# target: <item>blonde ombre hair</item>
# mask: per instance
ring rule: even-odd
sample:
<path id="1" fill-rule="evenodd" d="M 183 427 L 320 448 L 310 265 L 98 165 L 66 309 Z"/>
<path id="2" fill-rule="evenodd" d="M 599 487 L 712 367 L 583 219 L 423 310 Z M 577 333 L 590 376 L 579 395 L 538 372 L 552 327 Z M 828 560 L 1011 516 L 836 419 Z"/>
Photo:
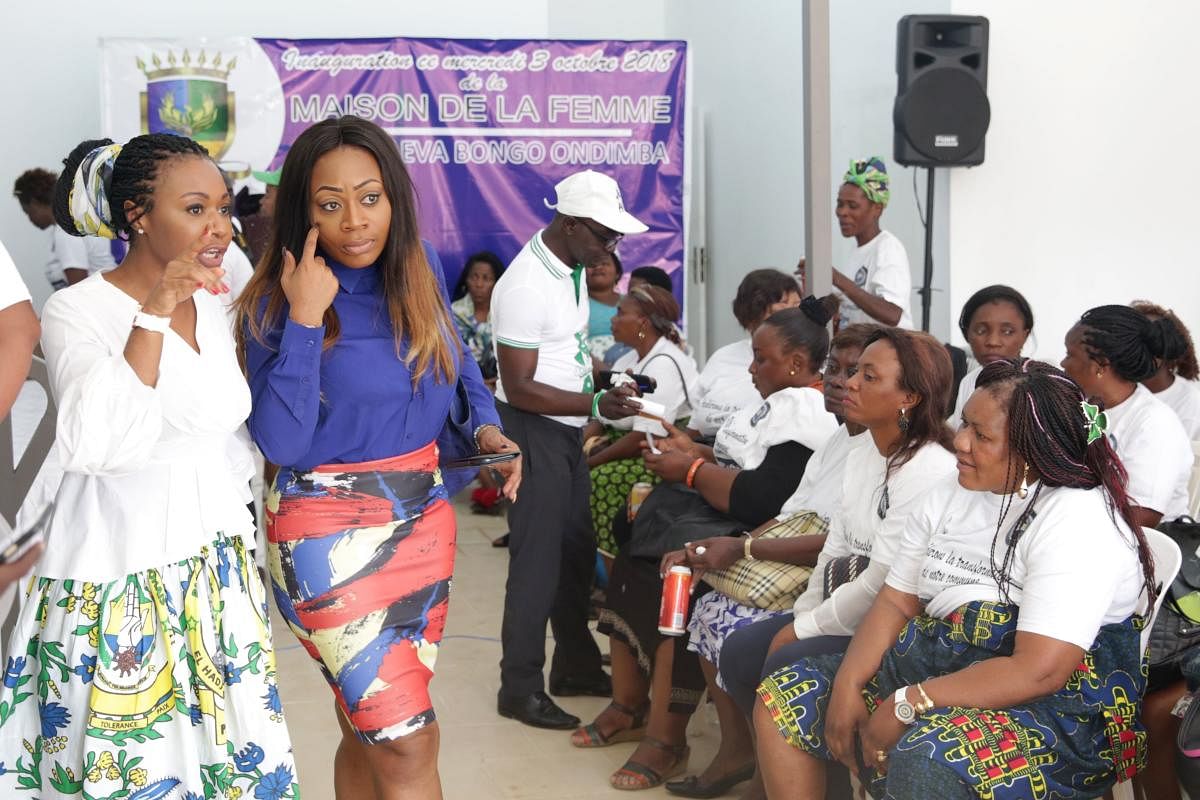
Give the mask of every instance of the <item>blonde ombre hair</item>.
<path id="1" fill-rule="evenodd" d="M 393 213 L 380 263 L 381 285 L 395 337 L 396 351 L 411 369 L 414 384 L 431 372 L 446 382 L 456 379 L 456 356 L 460 356 L 458 339 L 437 280 L 426 257 L 418 231 L 414 187 L 392 139 L 381 128 L 361 118 L 346 116 L 319 122 L 301 133 L 291 147 L 283 166 L 278 187 L 271 242 L 237 304 L 237 339 L 243 360 L 247 333 L 262 344 L 266 333 L 276 327 L 286 300 L 281 284 L 284 246 L 295 255 L 301 253 L 312 222 L 309 209 L 311 177 L 316 162 L 324 155 L 340 147 L 358 147 L 370 153 L 377 162 Z M 332 305 L 324 312 L 324 350 L 332 346 L 340 336 L 340 321 Z M 407 337 L 408 351 L 401 355 L 401 343 Z"/>

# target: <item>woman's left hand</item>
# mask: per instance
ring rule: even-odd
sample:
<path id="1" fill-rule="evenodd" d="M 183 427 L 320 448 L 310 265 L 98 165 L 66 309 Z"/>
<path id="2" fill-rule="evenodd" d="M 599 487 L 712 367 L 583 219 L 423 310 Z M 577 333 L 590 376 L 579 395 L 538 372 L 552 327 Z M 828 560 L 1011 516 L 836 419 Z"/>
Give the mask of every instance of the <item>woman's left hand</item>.
<path id="1" fill-rule="evenodd" d="M 744 537 L 721 536 L 723 537 L 712 537 L 686 544 L 685 548 L 689 556 L 689 562 L 694 568 L 706 570 L 715 570 L 727 568 L 744 556 Z"/>
<path id="2" fill-rule="evenodd" d="M 481 454 L 490 454 L 509 453 L 520 450 L 516 444 L 504 435 L 498 427 L 491 425 L 483 427 L 479 434 L 479 445 Z M 490 468 L 499 473 L 503 480 L 502 494 L 514 503 L 517 499 L 517 492 L 521 482 L 523 457 L 519 455 L 517 458 L 494 466 Z"/>
<path id="3" fill-rule="evenodd" d="M 688 472 L 696 457 L 690 454 L 676 450 L 670 450 L 657 454 L 653 453 L 643 444 L 643 459 L 647 468 L 664 480 L 670 482 L 681 483 L 685 481 Z"/>
<path id="4" fill-rule="evenodd" d="M 872 766 L 881 774 L 886 772 L 887 760 L 879 761 L 878 752 L 890 753 L 909 727 L 895 718 L 893 698 L 889 697 L 878 705 L 865 725 L 860 728 L 860 735 L 863 763 Z"/>

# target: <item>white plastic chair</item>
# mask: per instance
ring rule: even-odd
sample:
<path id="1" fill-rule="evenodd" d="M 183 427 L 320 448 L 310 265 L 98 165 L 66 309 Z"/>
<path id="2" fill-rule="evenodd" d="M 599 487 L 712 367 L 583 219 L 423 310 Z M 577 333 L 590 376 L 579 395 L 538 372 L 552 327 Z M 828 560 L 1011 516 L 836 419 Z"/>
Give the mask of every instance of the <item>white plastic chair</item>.
<path id="1" fill-rule="evenodd" d="M 1159 592 L 1141 636 L 1143 653 L 1148 646 L 1151 632 L 1156 617 L 1166 596 L 1168 590 L 1179 572 L 1182 562 L 1182 554 L 1176 542 L 1164 533 L 1150 528 L 1144 528 L 1143 531 L 1153 557 L 1155 576 L 1159 586 Z M 1114 784 L 1110 794 L 1113 800 L 1136 800 L 1132 780 Z"/>

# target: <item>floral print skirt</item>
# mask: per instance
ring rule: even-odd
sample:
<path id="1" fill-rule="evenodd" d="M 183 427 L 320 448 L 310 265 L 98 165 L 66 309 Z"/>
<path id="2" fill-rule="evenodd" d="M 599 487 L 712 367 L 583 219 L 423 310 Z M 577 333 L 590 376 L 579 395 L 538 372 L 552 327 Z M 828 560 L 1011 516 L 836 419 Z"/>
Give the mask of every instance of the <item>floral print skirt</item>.
<path id="1" fill-rule="evenodd" d="M 241 539 L 221 537 L 192 558 L 102 583 L 32 577 L 11 638 L 0 697 L 0 798 L 83 798 L 87 800 L 149 800 L 168 797 L 186 800 L 292 800 L 300 796 L 289 737 L 282 713 L 263 584 Z"/>

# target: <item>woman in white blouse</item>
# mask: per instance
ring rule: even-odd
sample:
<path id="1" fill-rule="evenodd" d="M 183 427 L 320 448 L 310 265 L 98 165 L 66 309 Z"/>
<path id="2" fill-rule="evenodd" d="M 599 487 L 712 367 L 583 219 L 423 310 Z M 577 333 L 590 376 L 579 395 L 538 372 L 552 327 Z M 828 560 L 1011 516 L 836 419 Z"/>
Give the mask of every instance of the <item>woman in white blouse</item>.
<path id="1" fill-rule="evenodd" d="M 675 324 L 679 316 L 679 306 L 671 293 L 659 287 L 645 286 L 632 289 L 621 298 L 611 324 L 614 341 L 631 348 L 613 364 L 614 380 L 623 374 L 644 375 L 654 380 L 654 388 L 642 393 L 642 399 L 663 407 L 661 418 L 672 423 L 688 417 L 692 411 L 687 387 L 698 378 L 694 360 L 683 351 L 683 341 Z M 590 504 L 598 548 L 610 565 L 621 544 L 613 536 L 613 519 L 624 506 L 632 488 L 637 482 L 658 483 L 657 477 L 645 467 L 641 457 L 641 443 L 645 441 L 645 430 L 662 437 L 667 433 L 660 425 L 647 426 L 651 421 L 636 416 L 621 420 L 598 419 L 589 423 L 584 433 L 592 482 Z"/>
<path id="2" fill-rule="evenodd" d="M 1037 362 L 1002 362 L 986 367 L 964 411 L 965 422 L 955 439 L 959 478 L 929 484 L 896 549 L 886 582 L 844 654 L 809 657 L 770 674 L 760 687 L 755 716 L 760 764 L 770 798 L 824 798 L 825 762 L 834 759 L 857 771 L 875 796 L 956 799 L 1097 798 L 1118 778 L 1129 778 L 1140 766 L 1144 740 L 1137 711 L 1144 682 L 1136 610 L 1143 592 L 1153 599 L 1154 581 L 1150 552 L 1123 487 L 1121 464 L 1086 408 L 1077 386 L 1056 368 Z"/>
<path id="3" fill-rule="evenodd" d="M 121 146 L 106 140 L 84 142 L 70 154 L 56 191 L 55 218 L 70 234 L 129 238 L 130 252 L 119 267 L 56 293 L 44 308 L 42 341 L 58 411 L 57 446 L 65 473 L 49 520 L 45 555 L 36 569 L 12 636 L 0 704 L 1 795 L 12 798 L 35 786 L 41 798 L 89 796 L 210 796 L 217 792 L 276 798 L 298 797 L 296 775 L 276 682 L 264 590 L 252 560 L 255 527 L 247 509 L 249 472 L 233 470 L 230 439 L 249 413 L 250 395 L 234 354 L 233 337 L 218 296 L 228 291 L 220 264 L 231 239 L 231 199 L 216 165 L 201 146 L 186 137 L 150 133 Z"/>

